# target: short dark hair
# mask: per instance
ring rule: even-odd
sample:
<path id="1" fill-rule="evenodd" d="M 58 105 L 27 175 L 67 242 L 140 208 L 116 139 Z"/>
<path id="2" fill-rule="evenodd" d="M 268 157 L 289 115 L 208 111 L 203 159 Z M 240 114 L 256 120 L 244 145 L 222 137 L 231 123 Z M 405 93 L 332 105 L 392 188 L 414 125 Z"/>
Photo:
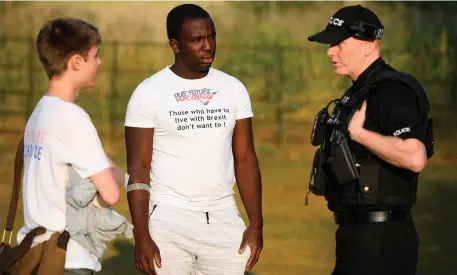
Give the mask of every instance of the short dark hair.
<path id="1" fill-rule="evenodd" d="M 79 54 L 86 58 L 90 49 L 94 46 L 101 44 L 101 37 L 96 27 L 82 20 L 71 18 L 56 18 L 45 23 L 38 33 L 36 44 L 39 58 L 49 78 L 62 73 L 67 69 L 67 63 L 72 55 Z"/>
<path id="2" fill-rule="evenodd" d="M 183 4 L 174 8 L 168 13 L 166 25 L 168 38 L 169 40 L 174 39 L 178 39 L 179 31 L 181 30 L 183 23 L 186 19 L 193 19 L 208 18 L 210 17 L 209 13 L 199 6 L 194 4 Z"/>

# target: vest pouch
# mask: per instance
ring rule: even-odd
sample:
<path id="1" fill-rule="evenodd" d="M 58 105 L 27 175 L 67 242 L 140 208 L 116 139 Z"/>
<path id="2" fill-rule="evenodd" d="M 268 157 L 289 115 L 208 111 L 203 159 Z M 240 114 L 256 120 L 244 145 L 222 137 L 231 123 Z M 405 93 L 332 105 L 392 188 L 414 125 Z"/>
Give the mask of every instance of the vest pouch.
<path id="1" fill-rule="evenodd" d="M 332 174 L 336 180 L 338 184 L 342 185 L 350 183 L 359 178 L 359 174 L 355 162 L 354 157 L 351 152 L 347 143 L 346 138 L 342 138 L 338 143 L 332 145 L 332 150 L 333 152 L 332 157 L 328 158 L 327 162 L 330 170 Z"/>
<path id="2" fill-rule="evenodd" d="M 380 167 L 377 163 L 373 162 L 369 162 L 364 164 L 360 168 L 360 178 L 358 183 L 362 199 L 365 203 L 372 204 L 376 205 L 377 200 L 379 196 L 378 187 L 379 175 Z"/>
<path id="3" fill-rule="evenodd" d="M 313 127 L 310 140 L 312 145 L 314 146 L 318 146 L 323 144 L 325 139 L 326 132 L 327 122 L 329 115 L 326 107 L 318 112 L 314 120 Z"/>
<path id="4" fill-rule="evenodd" d="M 323 170 L 323 166 L 325 163 L 325 154 L 323 148 L 320 148 L 316 150 L 316 151 L 313 163 L 312 172 L 314 179 L 310 181 L 309 188 L 311 192 L 315 195 L 320 196 L 324 196 L 325 194 L 325 189 L 326 185 L 325 174 Z"/>

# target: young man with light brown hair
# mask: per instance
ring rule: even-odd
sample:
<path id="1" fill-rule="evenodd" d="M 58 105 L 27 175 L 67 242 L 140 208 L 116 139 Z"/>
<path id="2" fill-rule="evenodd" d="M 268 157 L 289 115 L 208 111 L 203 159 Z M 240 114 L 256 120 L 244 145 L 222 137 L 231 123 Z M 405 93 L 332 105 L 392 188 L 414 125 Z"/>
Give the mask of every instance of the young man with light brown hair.
<path id="1" fill-rule="evenodd" d="M 81 178 L 90 178 L 98 191 L 97 198 L 100 205 L 115 205 L 119 200 L 119 186 L 124 182 L 124 173 L 107 157 L 95 128 L 88 114 L 80 107 L 74 103 L 81 90 L 96 86 L 98 68 L 102 62 L 98 54 L 101 37 L 96 27 L 78 19 L 60 18 L 47 22 L 40 30 L 37 39 L 37 49 L 39 58 L 49 78 L 49 86 L 45 95 L 40 99 L 27 122 L 24 134 L 24 167 L 23 182 L 24 226 L 18 233 L 17 241 L 20 242 L 29 231 L 40 226 L 46 229 L 46 233 L 35 238 L 34 242 L 38 243 L 48 239 L 52 233 L 65 231 L 67 224 L 66 217 L 66 190 L 70 165 Z M 71 238 L 68 242 L 65 265 L 65 275 L 74 274 L 91 274 L 101 269 L 100 260 Z"/>

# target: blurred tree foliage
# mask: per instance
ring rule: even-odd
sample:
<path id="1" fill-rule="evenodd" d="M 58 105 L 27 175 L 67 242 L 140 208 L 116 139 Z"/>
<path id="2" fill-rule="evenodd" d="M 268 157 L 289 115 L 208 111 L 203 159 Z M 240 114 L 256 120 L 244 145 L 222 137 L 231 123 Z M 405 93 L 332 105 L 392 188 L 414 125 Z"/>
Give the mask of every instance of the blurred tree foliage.
<path id="1" fill-rule="evenodd" d="M 248 2 L 231 2 L 235 9 L 246 9 L 254 14 L 258 16 L 267 16 L 273 9 L 279 12 L 283 12 L 293 10 L 301 10 L 305 8 L 313 8 L 317 6 L 318 2 L 293 1 L 284 1 L 280 2 L 274 1 L 252 1 Z"/>
<path id="2" fill-rule="evenodd" d="M 457 28 L 455 27 L 457 24 L 457 2 L 429 2 L 422 1 L 418 2 L 403 2 L 407 6 L 409 11 L 407 21 L 412 23 L 410 24 L 413 33 L 412 37 L 409 41 L 409 50 L 417 52 L 421 47 L 424 51 L 417 54 L 422 54 L 429 57 L 422 60 L 430 63 L 425 65 L 424 72 L 428 77 L 435 78 L 451 86 L 450 94 L 453 104 L 457 105 Z"/>
<path id="3" fill-rule="evenodd" d="M 313 64 L 318 72 L 322 71 L 322 65 L 326 62 L 325 55 L 319 55 L 319 62 L 310 62 L 312 57 L 305 52 L 306 47 L 299 42 L 306 38 L 308 34 L 298 32 L 303 30 L 300 25 L 305 22 L 297 15 L 305 9 L 316 5 L 316 2 L 231 2 L 232 6 L 239 11 L 238 17 L 243 19 L 231 26 L 229 40 L 237 44 L 242 44 L 246 46 L 246 50 L 228 53 L 222 58 L 221 67 L 238 77 L 250 88 L 250 92 L 253 96 L 253 104 L 264 119 L 273 122 L 275 130 L 273 136 L 274 144 L 280 147 L 289 115 L 292 118 L 309 101 L 311 86 L 316 86 L 311 78 L 316 78 L 310 74 Z M 245 27 L 251 24 L 255 25 L 254 29 Z"/>

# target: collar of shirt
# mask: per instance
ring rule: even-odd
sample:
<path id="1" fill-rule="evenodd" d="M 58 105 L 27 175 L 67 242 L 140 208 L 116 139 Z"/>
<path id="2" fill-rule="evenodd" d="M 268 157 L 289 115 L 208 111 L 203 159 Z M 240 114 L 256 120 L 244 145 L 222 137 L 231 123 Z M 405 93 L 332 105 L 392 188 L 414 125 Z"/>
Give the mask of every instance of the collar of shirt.
<path id="1" fill-rule="evenodd" d="M 375 68 L 385 65 L 385 61 L 380 57 L 377 59 L 364 70 L 359 76 L 356 81 L 353 81 L 353 86 L 352 88 L 356 90 L 362 86 L 369 75 Z"/>

